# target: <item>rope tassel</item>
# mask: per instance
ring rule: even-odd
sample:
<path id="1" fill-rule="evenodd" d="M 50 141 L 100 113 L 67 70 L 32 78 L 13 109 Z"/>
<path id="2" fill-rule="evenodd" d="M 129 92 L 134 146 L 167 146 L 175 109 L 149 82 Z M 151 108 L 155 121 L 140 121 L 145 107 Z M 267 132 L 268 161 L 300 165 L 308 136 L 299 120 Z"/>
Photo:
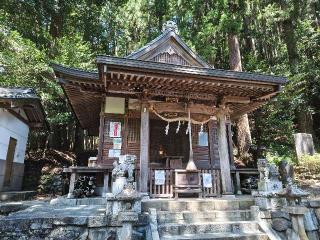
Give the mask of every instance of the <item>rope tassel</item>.
<path id="1" fill-rule="evenodd" d="M 178 125 L 176 131 L 176 133 L 178 133 L 180 129 L 181 123 L 179 119 Z"/>
<path id="2" fill-rule="evenodd" d="M 169 129 L 169 121 L 165 129 L 165 134 L 168 135 Z"/>

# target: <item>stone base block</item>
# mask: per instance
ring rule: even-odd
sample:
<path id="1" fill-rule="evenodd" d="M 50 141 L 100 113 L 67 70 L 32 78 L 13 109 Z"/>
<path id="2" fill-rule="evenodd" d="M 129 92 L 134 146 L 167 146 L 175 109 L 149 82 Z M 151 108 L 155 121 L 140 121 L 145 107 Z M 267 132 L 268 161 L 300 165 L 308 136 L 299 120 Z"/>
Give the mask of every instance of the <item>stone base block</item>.
<path id="1" fill-rule="evenodd" d="M 264 210 L 268 210 L 277 209 L 281 208 L 286 205 L 286 203 L 285 199 L 280 198 L 264 197 L 255 197 L 255 203 L 260 209 Z"/>
<path id="2" fill-rule="evenodd" d="M 36 196 L 36 191 L 9 191 L 7 192 L 0 192 L 0 201 L 19 201 L 30 200 Z"/>
<path id="3" fill-rule="evenodd" d="M 264 192 L 279 192 L 277 191 L 282 190 L 282 182 L 278 181 L 262 181 L 258 182 L 258 187 L 259 191 Z"/>

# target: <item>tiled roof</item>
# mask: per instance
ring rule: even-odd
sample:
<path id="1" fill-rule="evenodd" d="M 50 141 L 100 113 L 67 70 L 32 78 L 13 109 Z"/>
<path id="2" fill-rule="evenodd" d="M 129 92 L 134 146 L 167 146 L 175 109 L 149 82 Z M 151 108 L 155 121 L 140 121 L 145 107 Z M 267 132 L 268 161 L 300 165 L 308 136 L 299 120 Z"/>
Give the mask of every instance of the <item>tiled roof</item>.
<path id="1" fill-rule="evenodd" d="M 8 88 L 2 87 L 0 87 L 0 98 L 13 99 L 39 99 L 35 92 L 32 88 L 23 88 L 17 87 L 13 88 L 9 87 Z"/>
<path id="2" fill-rule="evenodd" d="M 208 68 L 189 66 L 177 65 L 165 63 L 146 61 L 131 59 L 114 57 L 102 55 L 97 55 L 97 63 L 101 63 L 114 66 L 128 67 L 131 68 L 146 69 L 156 71 L 160 71 L 166 73 L 170 72 L 180 74 L 188 74 L 192 75 L 205 77 L 207 76 L 221 78 L 235 79 L 241 81 L 250 81 L 265 82 L 277 84 L 285 84 L 287 81 L 287 77 L 256 73 L 246 72 L 242 72 L 227 70 Z"/>

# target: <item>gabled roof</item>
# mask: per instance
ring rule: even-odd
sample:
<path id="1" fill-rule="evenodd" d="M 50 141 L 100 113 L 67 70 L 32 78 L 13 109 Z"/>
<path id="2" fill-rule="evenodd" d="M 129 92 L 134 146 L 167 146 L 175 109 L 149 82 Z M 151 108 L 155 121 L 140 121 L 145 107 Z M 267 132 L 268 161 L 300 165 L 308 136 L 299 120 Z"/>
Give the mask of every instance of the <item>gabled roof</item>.
<path id="1" fill-rule="evenodd" d="M 31 88 L 24 88 L 20 87 L 8 88 L 0 87 L 0 106 L 8 110 L 12 114 L 19 119 L 24 122 L 32 128 L 42 128 L 49 129 L 48 122 L 47 124 L 45 113 L 42 106 L 40 99 L 36 94 L 36 92 Z M 21 116 L 15 109 L 21 109 L 25 112 L 27 119 Z"/>
<path id="2" fill-rule="evenodd" d="M 184 65 L 188 65 L 202 67 L 212 67 L 207 63 L 199 56 L 190 49 L 179 36 L 174 29 L 170 28 L 164 30 L 163 33 L 153 40 L 146 45 L 130 54 L 125 58 L 134 59 L 148 61 L 158 61 L 155 59 L 158 55 L 166 53 L 170 55 L 176 54 L 176 55 L 181 57 L 186 61 L 179 64 Z M 173 62 L 176 64 L 178 62 Z"/>

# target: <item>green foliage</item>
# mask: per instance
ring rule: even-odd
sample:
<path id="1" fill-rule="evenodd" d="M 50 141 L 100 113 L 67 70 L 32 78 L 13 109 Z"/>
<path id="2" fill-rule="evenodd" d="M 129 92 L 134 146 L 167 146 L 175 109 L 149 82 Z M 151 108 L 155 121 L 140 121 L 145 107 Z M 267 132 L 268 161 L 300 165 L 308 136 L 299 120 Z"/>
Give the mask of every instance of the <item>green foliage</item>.
<path id="1" fill-rule="evenodd" d="M 54 47 L 52 48 L 53 56 L 53 61 L 64 65 L 71 66 L 83 69 L 91 70 L 95 70 L 94 60 L 94 56 L 90 48 L 89 43 L 83 41 L 81 36 L 78 34 L 74 35 L 68 36 L 61 37 L 63 38 L 56 39 Z"/>
<path id="2" fill-rule="evenodd" d="M 272 153 L 268 153 L 266 157 L 270 164 L 271 163 L 272 163 L 276 165 L 279 165 L 281 161 L 285 161 L 289 163 L 290 164 L 295 164 L 295 160 L 294 156 L 290 155 L 280 155 Z"/>
<path id="3" fill-rule="evenodd" d="M 310 172 L 315 173 L 320 173 L 320 154 L 315 154 L 313 155 L 303 155 L 299 160 L 299 166 L 301 166 L 305 168 L 310 170 Z"/>
<path id="4" fill-rule="evenodd" d="M 40 194 L 46 194 L 61 195 L 63 191 L 63 182 L 62 177 L 61 175 L 51 174 L 45 174 L 41 176 L 39 183 L 38 189 L 37 189 Z"/>

